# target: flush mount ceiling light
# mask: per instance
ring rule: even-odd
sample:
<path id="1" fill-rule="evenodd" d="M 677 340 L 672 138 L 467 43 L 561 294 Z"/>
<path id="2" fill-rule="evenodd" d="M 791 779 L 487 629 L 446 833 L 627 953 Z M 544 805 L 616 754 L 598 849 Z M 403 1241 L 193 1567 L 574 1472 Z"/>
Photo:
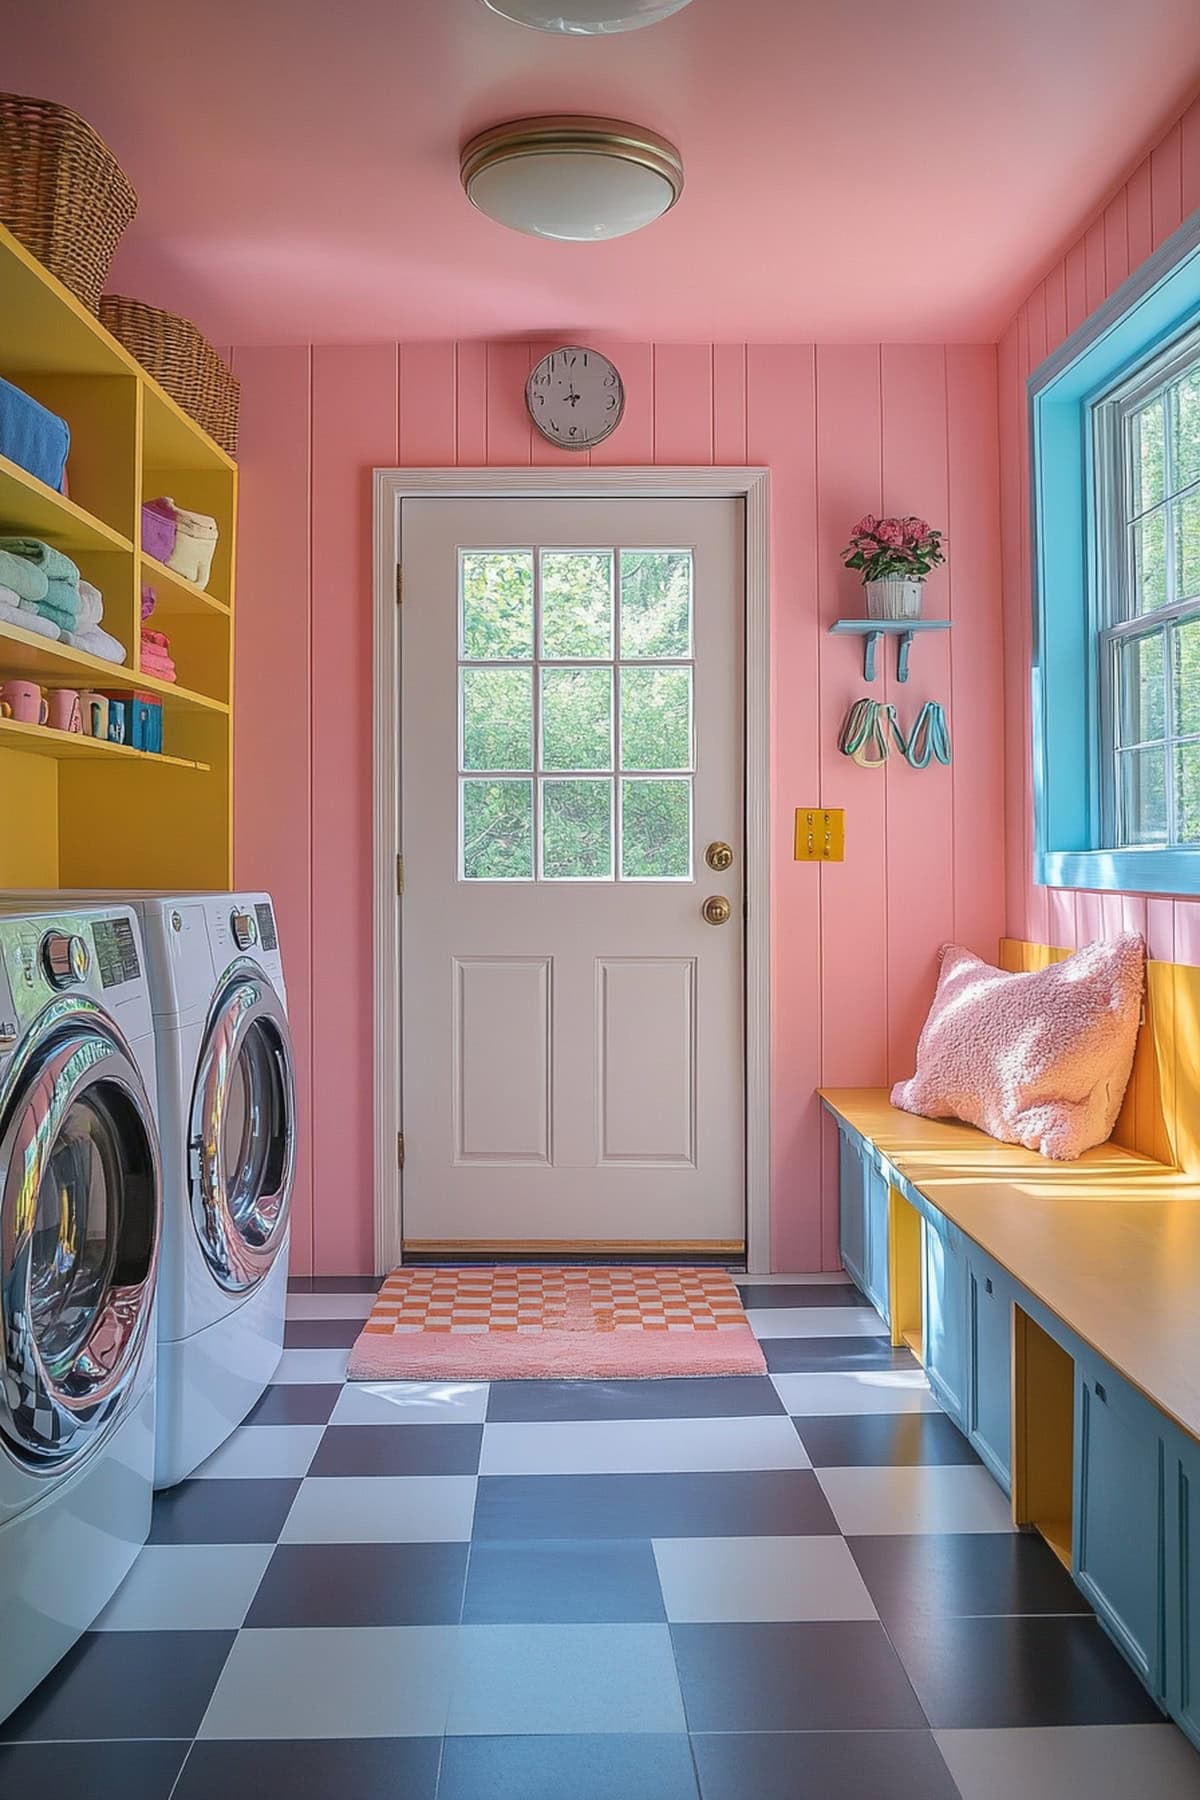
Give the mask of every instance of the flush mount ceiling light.
<path id="1" fill-rule="evenodd" d="M 554 116 L 515 120 L 490 128 L 472 139 L 461 152 L 461 180 L 469 199 L 480 210 L 503 225 L 531 235 L 559 241 L 596 241 L 622 236 L 652 223 L 674 205 L 683 189 L 683 166 L 678 150 L 665 139 L 640 126 L 606 118 Z"/>
<path id="2" fill-rule="evenodd" d="M 489 9 L 512 21 L 546 32 L 575 35 L 605 35 L 633 30 L 659 22 L 687 5 L 690 0 L 609 0 L 606 5 L 603 0 L 483 0 Z"/>

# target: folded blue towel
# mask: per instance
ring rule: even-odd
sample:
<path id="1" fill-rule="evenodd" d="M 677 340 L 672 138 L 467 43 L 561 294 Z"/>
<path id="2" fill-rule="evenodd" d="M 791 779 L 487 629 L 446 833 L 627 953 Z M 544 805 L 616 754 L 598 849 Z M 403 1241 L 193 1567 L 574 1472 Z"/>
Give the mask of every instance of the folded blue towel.
<path id="1" fill-rule="evenodd" d="M 79 570 L 72 560 L 63 553 L 42 541 L 27 537 L 0 537 L 0 550 L 6 550 L 36 566 L 50 581 L 61 580 L 77 588 L 80 576 Z"/>
<path id="2" fill-rule="evenodd" d="M 0 377 L 0 453 L 57 491 L 62 488 L 70 438 L 69 426 L 64 421 L 19 388 Z"/>
<path id="3" fill-rule="evenodd" d="M 17 593 L 21 600 L 35 603 L 46 597 L 49 585 L 47 577 L 37 565 L 0 547 L 0 585 Z"/>

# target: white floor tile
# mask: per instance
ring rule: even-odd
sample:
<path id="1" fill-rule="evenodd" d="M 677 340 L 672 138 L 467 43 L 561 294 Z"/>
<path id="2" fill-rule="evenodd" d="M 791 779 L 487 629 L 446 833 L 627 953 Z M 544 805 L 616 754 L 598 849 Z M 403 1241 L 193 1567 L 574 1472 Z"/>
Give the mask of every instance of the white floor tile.
<path id="1" fill-rule="evenodd" d="M 443 1732 L 454 1675 L 457 1626 L 243 1630 L 235 1642 L 216 1687 L 198 1736 L 215 1739 L 270 1739 L 437 1736 Z"/>
<path id="2" fill-rule="evenodd" d="M 264 1478 L 305 1476 L 323 1434 L 323 1426 L 280 1425 L 276 1426 L 247 1426 L 236 1429 L 221 1447 L 194 1472 L 193 1479 L 216 1478 Z"/>
<path id="3" fill-rule="evenodd" d="M 296 1348 L 284 1350 L 279 1363 L 271 1378 L 272 1384 L 341 1384 L 345 1379 L 351 1347 L 327 1349 Z"/>
<path id="4" fill-rule="evenodd" d="M 816 1307 L 748 1309 L 746 1315 L 757 1337 L 761 1339 L 774 1338 L 855 1336 L 887 1336 L 887 1328 L 872 1307 Z"/>
<path id="5" fill-rule="evenodd" d="M 919 1466 L 823 1468 L 816 1473 L 841 1530 L 846 1536 L 936 1533 L 1010 1532 L 1014 1529 L 1009 1501 L 985 1467 L 972 1465 L 947 1466 Z"/>
<path id="6" fill-rule="evenodd" d="M 488 1383 L 410 1381 L 406 1382 L 356 1382 L 345 1385 L 333 1409 L 331 1424 L 411 1424 L 482 1423 L 487 1415 Z"/>
<path id="7" fill-rule="evenodd" d="M 850 1278 L 844 1271 L 793 1274 L 777 1273 L 766 1275 L 752 1275 L 739 1272 L 734 1278 L 739 1287 L 750 1285 L 831 1285 L 845 1286 L 850 1284 Z"/>
<path id="8" fill-rule="evenodd" d="M 290 1319 L 327 1319 L 331 1318 L 366 1319 L 373 1308 L 377 1296 L 373 1294 L 340 1293 L 302 1293 L 292 1292 L 287 1295 L 286 1315 Z"/>
<path id="9" fill-rule="evenodd" d="M 789 1413 L 797 1417 L 888 1412 L 940 1411 L 922 1370 L 916 1369 L 881 1369 L 857 1371 L 808 1372 L 774 1375 L 771 1379 Z"/>
<path id="10" fill-rule="evenodd" d="M 99 1631 L 234 1630 L 241 1625 L 274 1549 L 274 1545 L 148 1545 L 140 1553 L 125 1582 L 91 1628 Z"/>
<path id="11" fill-rule="evenodd" d="M 827 1535 L 807 1537 L 681 1538 L 654 1540 L 654 1548 L 667 1616 L 672 1623 L 811 1621 L 875 1619 L 877 1612 L 848 1547 L 842 1537 Z"/>
<path id="12" fill-rule="evenodd" d="M 475 1476 L 317 1477 L 303 1481 L 280 1536 L 280 1543 L 448 1542 L 470 1539 L 476 1488 Z"/>
<path id="13" fill-rule="evenodd" d="M 1149 1725 L 934 1731 L 935 1739 L 964 1800 L 1011 1800 L 1014 1795 L 1050 1800 L 1146 1800 L 1147 1795 L 1166 1800 L 1197 1800 L 1200 1795 L 1200 1757 L 1174 1725 Z"/>
<path id="14" fill-rule="evenodd" d="M 486 1475 L 530 1475 L 703 1472 L 809 1468 L 810 1461 L 789 1418 L 777 1416 L 719 1419 L 498 1423 L 484 1426 L 480 1473 Z"/>
<path id="15" fill-rule="evenodd" d="M 574 1733 L 676 1733 L 687 1729 L 668 1627 L 661 1625 L 463 1626 L 447 1731 L 453 1735 L 518 1735 Z"/>

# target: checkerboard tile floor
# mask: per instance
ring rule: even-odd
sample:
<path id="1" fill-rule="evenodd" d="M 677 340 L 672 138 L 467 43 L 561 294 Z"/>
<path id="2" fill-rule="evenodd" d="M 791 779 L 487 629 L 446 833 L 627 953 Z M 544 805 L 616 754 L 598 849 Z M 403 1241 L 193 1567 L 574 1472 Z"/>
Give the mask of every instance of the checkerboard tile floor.
<path id="1" fill-rule="evenodd" d="M 857 1291 L 840 1281 L 745 1281 L 745 1301 L 769 1362 L 769 1376 L 653 1382 L 345 1385 L 345 1363 L 376 1283 L 294 1282 L 278 1379 L 239 1431 L 193 1479 L 158 1500 L 151 1542 L 93 1632 L 0 1731 L 0 1791 L 54 1800 L 263 1800 L 684 1800 L 1055 1800 L 1200 1800 L 1200 1758 L 1157 1713 L 1045 1546 L 1012 1530 L 1003 1497 L 935 1402 L 911 1357 L 893 1352 Z"/>

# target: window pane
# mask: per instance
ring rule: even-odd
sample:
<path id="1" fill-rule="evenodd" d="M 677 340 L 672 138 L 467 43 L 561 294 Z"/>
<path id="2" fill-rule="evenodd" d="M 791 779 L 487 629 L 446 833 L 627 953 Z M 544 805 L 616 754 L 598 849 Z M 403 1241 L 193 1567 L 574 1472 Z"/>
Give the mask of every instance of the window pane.
<path id="1" fill-rule="evenodd" d="M 612 765 L 612 668 L 542 669 L 542 767 L 549 769 L 609 769 Z"/>
<path id="2" fill-rule="evenodd" d="M 547 780 L 542 783 L 542 872 L 545 879 L 611 879 L 613 871 L 612 827 L 612 780 L 585 778 L 574 780 Z"/>
<path id="3" fill-rule="evenodd" d="M 1163 632 L 1159 632 L 1118 643 L 1117 658 L 1119 693 L 1120 744 L 1131 745 L 1161 739 L 1164 734 Z"/>
<path id="4" fill-rule="evenodd" d="M 1200 479 L 1200 369 L 1196 369 L 1183 381 L 1179 383 L 1174 392 L 1174 475 L 1173 484 L 1177 492 Z"/>
<path id="5" fill-rule="evenodd" d="M 613 555 L 612 551 L 543 551 L 541 561 L 542 583 L 542 655 L 548 658 L 606 658 L 612 655 Z"/>
<path id="6" fill-rule="evenodd" d="M 692 674 L 691 668 L 624 668 L 621 673 L 621 765 L 623 769 L 642 770 L 688 769 L 692 766 L 691 694 Z"/>
<path id="7" fill-rule="evenodd" d="M 462 783 L 462 871 L 465 879 L 531 879 L 533 874 L 532 832 L 532 782 L 527 780 L 493 781 L 467 780 Z"/>
<path id="8" fill-rule="evenodd" d="M 628 658 L 689 656 L 691 651 L 692 623 L 692 553 L 686 550 L 623 550 L 621 554 L 621 655 Z"/>
<path id="9" fill-rule="evenodd" d="M 1175 577 L 1176 587 L 1175 600 L 1180 601 L 1200 597 L 1200 492 L 1175 503 L 1172 509 L 1175 533 Z"/>
<path id="10" fill-rule="evenodd" d="M 462 704 L 462 768 L 469 770 L 524 770 L 532 768 L 532 670 L 526 669 L 469 668 L 461 670 Z"/>
<path id="11" fill-rule="evenodd" d="M 533 553 L 518 551 L 464 551 L 461 556 L 462 653 L 465 659 L 493 660 L 528 659 L 533 656 Z"/>
<path id="12" fill-rule="evenodd" d="M 691 780 L 626 780 L 622 781 L 622 876 L 627 879 L 685 879 L 691 876 Z"/>
<path id="13" fill-rule="evenodd" d="M 1200 734 L 1200 616 L 1180 623 L 1173 631 L 1176 728 L 1179 735 Z"/>
<path id="14" fill-rule="evenodd" d="M 1163 400 L 1161 395 L 1130 419 L 1131 443 L 1132 503 L 1135 516 L 1160 503 L 1164 497 L 1164 421 Z"/>
<path id="15" fill-rule="evenodd" d="M 1178 744 L 1176 751 L 1176 828 L 1178 841 L 1189 843 L 1200 842 L 1200 743 Z"/>
<path id="16" fill-rule="evenodd" d="M 1166 582 L 1166 512 L 1161 508 L 1132 526 L 1134 574 L 1134 613 L 1145 613 L 1164 605 L 1167 599 Z"/>
<path id="17" fill-rule="evenodd" d="M 1165 747 L 1122 752 L 1118 756 L 1118 782 L 1122 825 L 1121 838 L 1125 844 L 1160 843 L 1166 841 L 1167 829 L 1165 782 Z"/>

